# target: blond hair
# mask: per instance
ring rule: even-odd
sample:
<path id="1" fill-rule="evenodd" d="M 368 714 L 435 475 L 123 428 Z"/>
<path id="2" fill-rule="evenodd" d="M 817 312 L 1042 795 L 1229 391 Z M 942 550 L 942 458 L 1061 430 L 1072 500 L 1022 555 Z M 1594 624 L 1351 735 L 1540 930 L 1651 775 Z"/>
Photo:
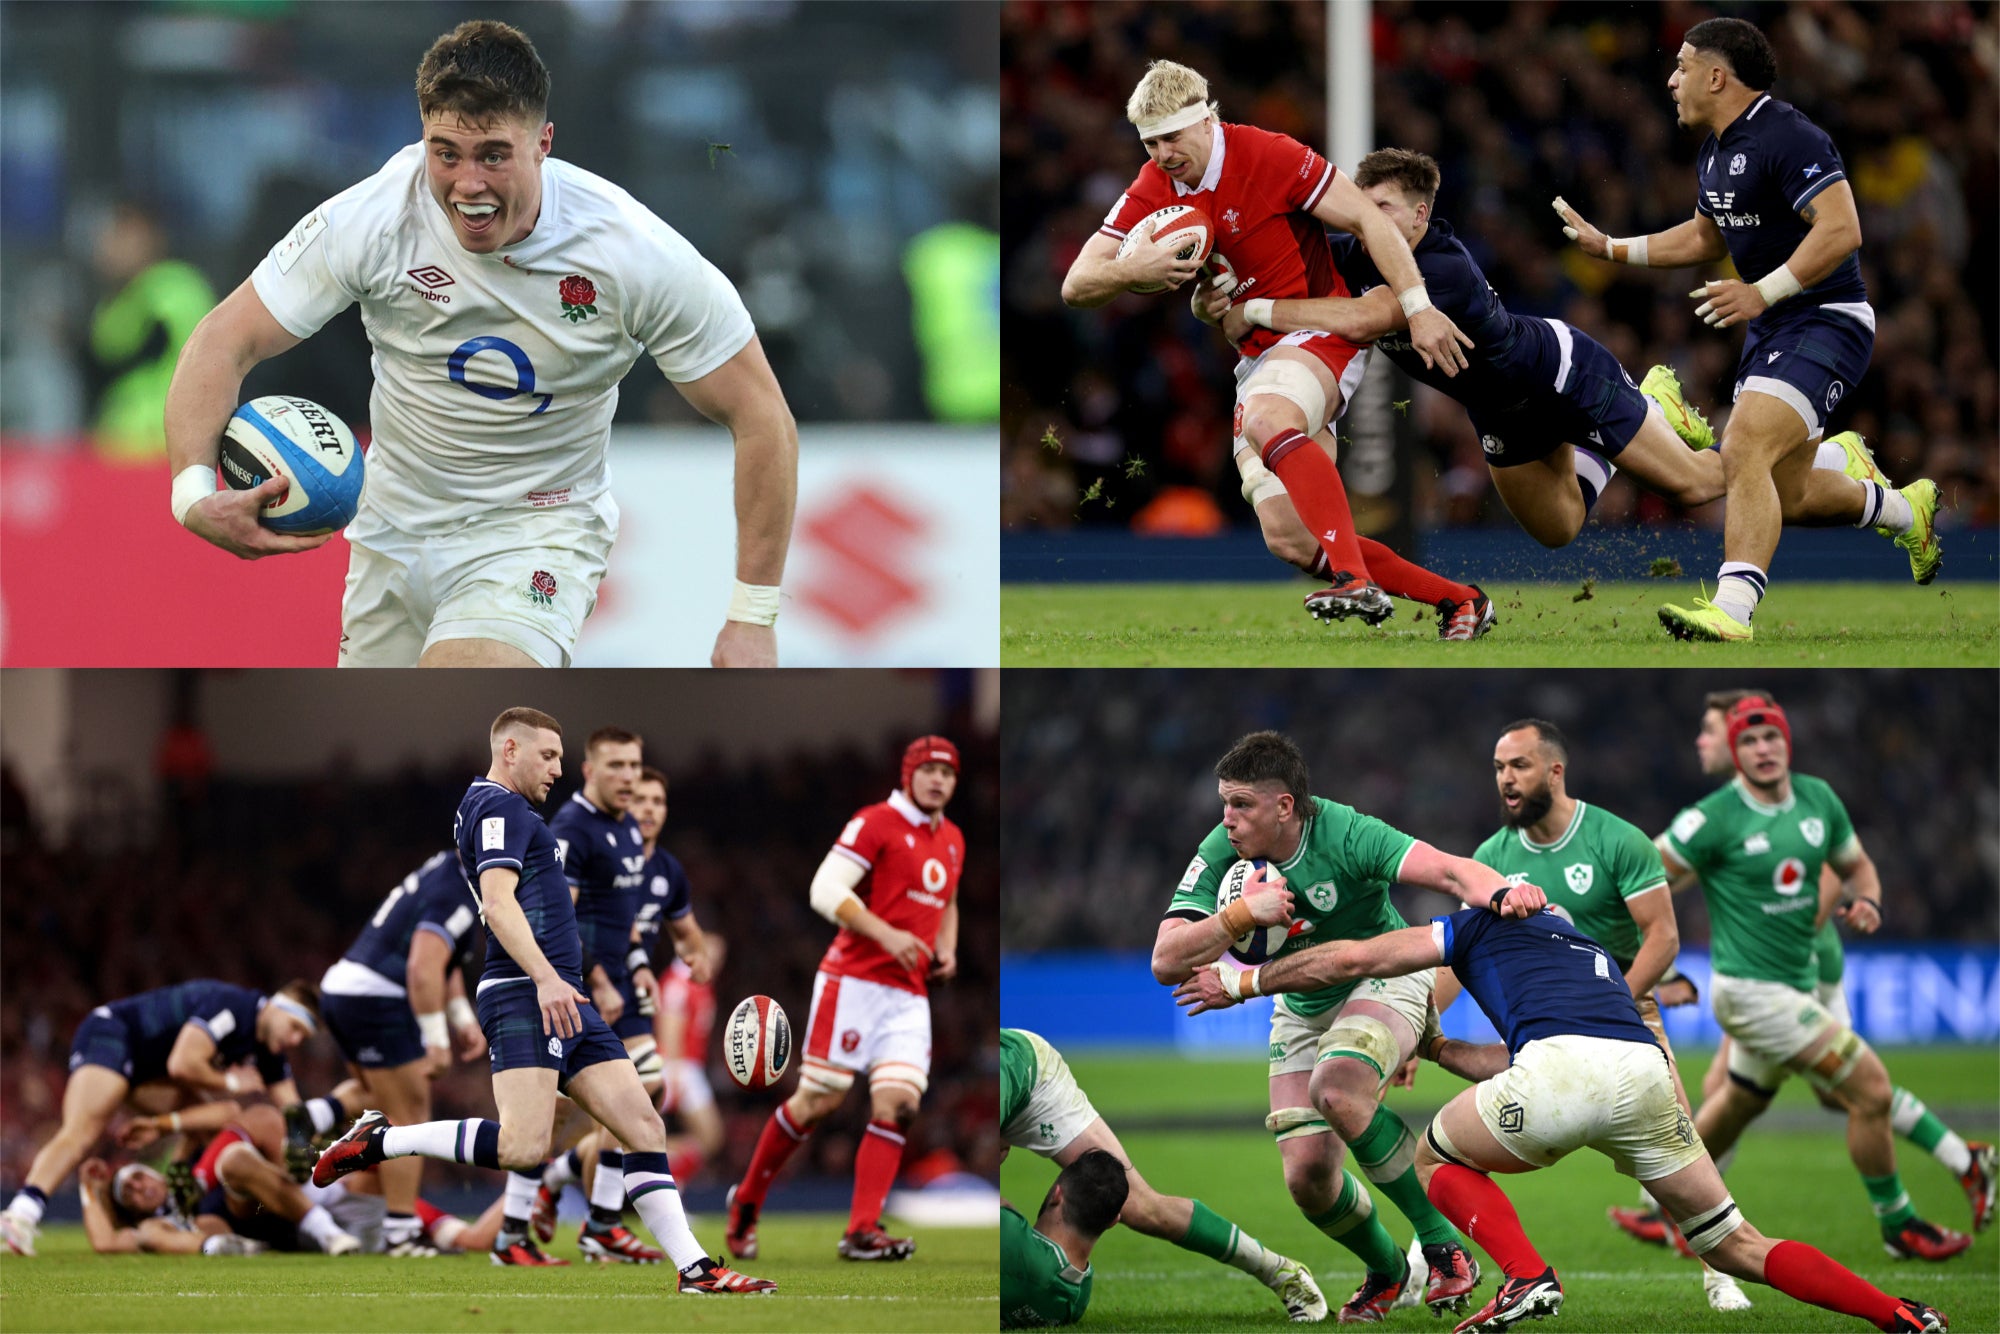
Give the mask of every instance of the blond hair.
<path id="1" fill-rule="evenodd" d="M 1209 102 L 1208 82 L 1201 74 L 1189 67 L 1170 60 L 1157 60 L 1150 63 L 1145 74 L 1129 97 L 1126 110 L 1127 120 L 1135 126 L 1152 121 L 1198 103 L 1208 103 L 1210 115 L 1219 115 L 1219 103 Z"/>

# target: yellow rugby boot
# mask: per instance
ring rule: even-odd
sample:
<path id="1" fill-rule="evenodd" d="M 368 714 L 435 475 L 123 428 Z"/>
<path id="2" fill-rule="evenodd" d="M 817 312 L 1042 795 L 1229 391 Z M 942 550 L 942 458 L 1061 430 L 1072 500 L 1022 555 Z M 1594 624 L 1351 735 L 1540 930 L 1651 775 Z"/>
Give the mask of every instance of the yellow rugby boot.
<path id="1" fill-rule="evenodd" d="M 1663 626 L 1677 639 L 1719 642 L 1747 642 L 1753 639 L 1754 632 L 1751 626 L 1737 621 L 1705 597 L 1696 597 L 1693 610 L 1670 605 L 1660 607 L 1657 614 Z"/>
<path id="2" fill-rule="evenodd" d="M 1717 445 L 1714 432 L 1703 416 L 1687 401 L 1683 388 L 1671 368 L 1661 363 L 1650 368 L 1640 383 L 1640 391 L 1660 406 L 1668 423 L 1689 448 L 1700 451 Z"/>
<path id="3" fill-rule="evenodd" d="M 1936 515 L 1939 502 L 1939 493 L 1935 481 L 1920 479 L 1899 491 L 1910 506 L 1914 522 L 1909 532 L 1894 536 L 1895 543 L 1904 549 L 1909 557 L 1913 578 L 1920 585 L 1926 585 L 1933 581 L 1942 565 L 1941 547 L 1936 534 Z"/>
<path id="4" fill-rule="evenodd" d="M 1894 489 L 1892 482 L 1876 463 L 1871 451 L 1859 433 L 1849 430 L 1828 438 L 1827 443 L 1839 445 L 1847 458 L 1841 470 L 1848 476 L 1863 483 L 1872 482 L 1888 489 Z"/>

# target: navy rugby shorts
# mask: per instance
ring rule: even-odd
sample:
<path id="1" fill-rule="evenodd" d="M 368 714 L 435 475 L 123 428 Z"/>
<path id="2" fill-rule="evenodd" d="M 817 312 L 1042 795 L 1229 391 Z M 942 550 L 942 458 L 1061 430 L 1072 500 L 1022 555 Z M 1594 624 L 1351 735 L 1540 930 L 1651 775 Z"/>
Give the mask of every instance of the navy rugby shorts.
<path id="1" fill-rule="evenodd" d="M 630 1060 L 626 1049 L 592 1004 L 580 1001 L 577 1006 L 582 1031 L 567 1039 L 543 1031 L 543 1018 L 536 999 L 536 988 L 530 980 L 481 988 L 477 1000 L 478 1017 L 488 1043 L 492 1072 L 537 1067 L 557 1070 L 560 1088 L 575 1074 L 593 1064 L 610 1060 Z"/>
<path id="2" fill-rule="evenodd" d="M 1645 419 L 1648 401 L 1610 351 L 1588 335 L 1559 320 L 1546 321 L 1555 330 L 1560 359 L 1549 375 L 1549 382 L 1516 409 L 1473 416 L 1487 463 L 1493 467 L 1509 467 L 1542 460 L 1566 442 L 1613 460 L 1637 434 Z"/>
<path id="3" fill-rule="evenodd" d="M 365 1069 L 392 1068 L 420 1060 L 425 1056 L 420 1030 L 407 998 L 394 997 L 321 994 L 321 1013 L 329 1031 L 348 1060 Z"/>
<path id="4" fill-rule="evenodd" d="M 1739 364 L 1734 398 L 1747 391 L 1767 393 L 1789 404 L 1805 422 L 1808 442 L 1817 442 L 1825 433 L 1827 422 L 1842 398 L 1856 386 L 1869 367 L 1874 339 L 1872 309 L 1865 302 L 1839 306 L 1792 306 L 1788 303 L 1750 322 Z"/>

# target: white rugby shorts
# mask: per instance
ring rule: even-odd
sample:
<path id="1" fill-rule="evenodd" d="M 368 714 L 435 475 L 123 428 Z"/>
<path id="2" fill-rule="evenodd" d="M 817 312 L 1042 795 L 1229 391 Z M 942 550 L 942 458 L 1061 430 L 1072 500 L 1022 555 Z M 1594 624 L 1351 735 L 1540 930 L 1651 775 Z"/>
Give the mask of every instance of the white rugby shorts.
<path id="1" fill-rule="evenodd" d="M 1788 1063 L 1812 1045 L 1837 1020 L 1815 994 L 1767 980 L 1733 978 L 1714 973 L 1709 991 L 1717 1023 L 1732 1037 L 1729 1073 L 1764 1090 L 1776 1089 L 1791 1072 Z"/>
<path id="2" fill-rule="evenodd" d="M 712 1087 L 701 1062 L 687 1059 L 678 1059 L 666 1063 L 667 1078 L 674 1090 L 673 1108 L 685 1112 L 699 1112 L 715 1105 L 715 1099 Z"/>
<path id="3" fill-rule="evenodd" d="M 927 1079 L 931 1060 L 931 1019 L 927 996 L 861 979 L 833 975 L 821 970 L 816 976 L 802 1059 L 858 1073 L 886 1064 L 911 1065 Z"/>
<path id="4" fill-rule="evenodd" d="M 1291 1013 L 1282 1003 L 1273 1005 L 1270 1033 L 1269 1076 L 1312 1071 L 1317 1064 L 1325 1036 L 1348 1003 L 1362 999 L 1387 1006 L 1409 1022 L 1413 1041 L 1424 1032 L 1436 970 L 1425 969 L 1413 974 L 1387 979 L 1360 979 L 1343 1004 L 1307 1019 Z"/>
<path id="5" fill-rule="evenodd" d="M 619 524 L 618 506 L 607 491 L 593 503 L 486 513 L 444 534 L 419 536 L 361 516 L 348 530 L 351 558 L 343 604 L 339 666 L 414 666 L 429 645 L 452 639 L 491 639 L 518 648 L 544 667 L 568 666 L 583 622 L 593 610 Z"/>
<path id="6" fill-rule="evenodd" d="M 1003 1141 L 1014 1147 L 1024 1148 L 1051 1159 L 1072 1143 L 1099 1117 L 1059 1052 L 1037 1034 L 1024 1033 L 1036 1056 L 1037 1078 L 1027 1101 L 1002 1128 Z"/>

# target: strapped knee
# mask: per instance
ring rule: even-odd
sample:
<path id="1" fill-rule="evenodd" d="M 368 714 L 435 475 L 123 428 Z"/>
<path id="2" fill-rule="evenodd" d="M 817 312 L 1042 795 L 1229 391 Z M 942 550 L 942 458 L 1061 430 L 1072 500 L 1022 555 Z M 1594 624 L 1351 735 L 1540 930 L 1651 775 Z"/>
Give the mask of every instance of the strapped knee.
<path id="1" fill-rule="evenodd" d="M 1243 383 L 1239 391 L 1239 402 L 1247 407 L 1253 397 L 1263 395 L 1278 397 L 1292 403 L 1301 410 L 1306 424 L 1300 429 L 1305 436 L 1312 437 L 1327 423 L 1327 397 L 1316 375 L 1302 363 L 1292 360 L 1267 358 Z"/>
<path id="2" fill-rule="evenodd" d="M 855 1082 L 855 1072 L 807 1057 L 801 1060 L 800 1079 L 801 1086 L 818 1093 L 844 1096 Z"/>
<path id="3" fill-rule="evenodd" d="M 1681 1231 L 1690 1248 L 1698 1255 L 1704 1255 L 1716 1248 L 1742 1225 L 1744 1220 L 1732 1197 L 1726 1195 L 1721 1203 L 1682 1222 Z"/>
<path id="4" fill-rule="evenodd" d="M 1369 1015 L 1355 1015 L 1338 1018 L 1321 1041 L 1316 1063 L 1339 1058 L 1353 1058 L 1368 1064 L 1376 1073 L 1379 1090 L 1400 1063 L 1401 1045 L 1385 1021 Z"/>
<path id="5" fill-rule="evenodd" d="M 1256 448 L 1245 444 L 1234 456 L 1242 482 L 1241 492 L 1245 500 L 1254 507 L 1270 497 L 1288 494 L 1284 485 L 1263 463 Z"/>
<path id="6" fill-rule="evenodd" d="M 921 1068 L 908 1063 L 884 1061 L 874 1066 L 869 1070 L 869 1084 L 872 1091 L 886 1089 L 907 1091 L 919 1098 L 928 1089 L 927 1073 Z"/>
<path id="7" fill-rule="evenodd" d="M 1303 1107 L 1291 1107 L 1274 1111 L 1267 1116 L 1265 1124 L 1277 1142 L 1313 1135 L 1330 1133 L 1331 1127 L 1315 1109 Z"/>
<path id="8" fill-rule="evenodd" d="M 1808 1083 L 1817 1089 L 1830 1092 L 1847 1079 L 1870 1049 L 1864 1039 L 1851 1028 L 1843 1027 L 1841 1031 L 1803 1074 Z"/>
<path id="9" fill-rule="evenodd" d="M 659 1054 L 655 1040 L 650 1037 L 640 1037 L 628 1049 L 628 1054 L 633 1063 L 636 1072 L 643 1081 L 655 1082 L 663 1078 L 664 1064 Z"/>

